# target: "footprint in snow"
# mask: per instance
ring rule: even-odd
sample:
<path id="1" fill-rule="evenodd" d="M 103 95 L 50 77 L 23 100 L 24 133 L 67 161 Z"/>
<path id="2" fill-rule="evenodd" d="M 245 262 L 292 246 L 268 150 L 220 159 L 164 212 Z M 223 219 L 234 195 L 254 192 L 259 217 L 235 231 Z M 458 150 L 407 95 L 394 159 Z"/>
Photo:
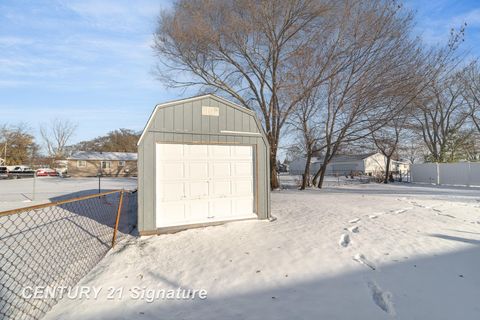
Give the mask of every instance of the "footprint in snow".
<path id="1" fill-rule="evenodd" d="M 348 246 L 350 242 L 350 238 L 348 234 L 342 234 L 339 241 L 339 245 L 343 247 L 347 247 Z"/>
<path id="2" fill-rule="evenodd" d="M 359 226 L 351 226 L 353 227 L 349 227 L 347 230 L 353 233 L 359 233 Z"/>
<path id="3" fill-rule="evenodd" d="M 422 208 L 427 208 L 427 207 L 414 201 L 410 202 L 411 204 L 417 207 Z"/>
<path id="4" fill-rule="evenodd" d="M 372 280 L 373 281 L 368 281 L 368 283 L 367 284 L 370 290 L 374 303 L 382 310 L 388 314 L 394 316 L 395 312 L 394 305 L 392 300 L 393 296 L 390 292 L 382 290 L 377 283 Z"/>
<path id="5" fill-rule="evenodd" d="M 369 215 L 370 220 L 371 219 L 375 219 L 379 217 L 376 215 Z"/>
<path id="6" fill-rule="evenodd" d="M 392 212 L 394 214 L 400 214 L 405 212 L 411 209 L 412 208 L 405 208 L 403 209 L 393 210 L 389 211 Z"/>
<path id="7" fill-rule="evenodd" d="M 349 223 L 356 223 L 360 221 L 362 219 L 358 218 L 356 218 L 351 220 L 350 219 Z"/>
<path id="8" fill-rule="evenodd" d="M 376 269 L 375 265 L 371 262 L 362 254 L 356 254 L 353 258 L 353 260 L 370 268 L 373 270 L 377 270 Z"/>
<path id="9" fill-rule="evenodd" d="M 437 212 L 436 215 L 440 216 L 444 216 L 455 219 L 457 217 L 448 214 L 444 214 Z"/>

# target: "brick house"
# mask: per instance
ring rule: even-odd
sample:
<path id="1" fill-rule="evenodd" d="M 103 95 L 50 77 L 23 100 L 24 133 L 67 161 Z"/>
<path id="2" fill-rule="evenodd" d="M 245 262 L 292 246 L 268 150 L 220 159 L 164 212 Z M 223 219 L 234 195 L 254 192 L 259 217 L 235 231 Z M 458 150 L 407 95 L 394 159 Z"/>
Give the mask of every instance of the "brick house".
<path id="1" fill-rule="evenodd" d="M 75 177 L 82 177 L 97 176 L 99 172 L 104 176 L 120 177 L 133 176 L 137 176 L 137 153 L 113 152 L 95 152 L 79 151 L 73 153 L 67 160 L 67 171 L 70 176 Z"/>

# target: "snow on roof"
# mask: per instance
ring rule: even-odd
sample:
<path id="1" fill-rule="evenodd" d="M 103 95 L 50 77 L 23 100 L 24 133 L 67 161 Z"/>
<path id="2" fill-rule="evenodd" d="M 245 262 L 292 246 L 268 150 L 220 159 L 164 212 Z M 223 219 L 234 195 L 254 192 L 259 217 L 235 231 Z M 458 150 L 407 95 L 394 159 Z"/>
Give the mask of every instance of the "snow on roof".
<path id="1" fill-rule="evenodd" d="M 358 161 L 363 160 L 377 154 L 377 152 L 370 152 L 372 153 L 358 154 L 342 154 L 334 156 L 330 162 L 347 162 Z M 323 157 L 318 157 L 314 159 L 312 159 L 312 163 L 321 162 L 323 161 Z"/>
<path id="2" fill-rule="evenodd" d="M 67 159 L 72 160 L 107 160 L 130 161 L 137 161 L 137 153 L 117 152 L 100 152 L 80 151 L 76 151 Z"/>
<path id="3" fill-rule="evenodd" d="M 362 154 L 346 155 L 348 154 L 342 155 L 338 155 L 333 157 L 332 161 L 339 162 L 356 161 L 363 160 L 372 156 L 376 154 L 376 152 L 372 152 L 370 153 Z"/>

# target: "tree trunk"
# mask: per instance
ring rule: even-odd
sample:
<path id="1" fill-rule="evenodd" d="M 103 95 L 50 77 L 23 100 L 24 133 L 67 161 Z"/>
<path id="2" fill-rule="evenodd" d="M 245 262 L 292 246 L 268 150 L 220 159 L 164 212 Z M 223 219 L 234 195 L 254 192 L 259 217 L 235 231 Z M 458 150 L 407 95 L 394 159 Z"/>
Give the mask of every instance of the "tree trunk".
<path id="1" fill-rule="evenodd" d="M 319 187 L 317 188 L 322 188 L 326 171 L 326 167 L 327 169 L 328 162 L 323 162 L 313 179 L 313 185 Z"/>
<path id="2" fill-rule="evenodd" d="M 280 185 L 279 183 L 278 176 L 277 167 L 276 150 L 271 149 L 270 156 L 270 179 L 271 189 L 273 190 L 278 189 Z"/>
<path id="3" fill-rule="evenodd" d="M 318 185 L 318 181 L 321 171 L 322 167 L 320 167 L 318 171 L 315 174 L 312 180 L 312 184 L 313 186 L 317 186 Z"/>
<path id="4" fill-rule="evenodd" d="M 389 179 L 390 167 L 391 157 L 387 157 L 386 167 L 385 174 L 384 183 L 387 184 Z"/>
<path id="5" fill-rule="evenodd" d="M 305 167 L 302 179 L 302 184 L 300 190 L 306 190 L 304 189 L 308 186 L 310 186 L 309 180 L 310 172 L 310 164 L 312 155 L 309 151 L 307 154 L 307 155 Z"/>
<path id="6" fill-rule="evenodd" d="M 319 171 L 320 173 L 319 177 L 318 188 L 322 188 L 323 186 L 324 179 L 326 172 L 326 168 L 328 164 L 329 163 L 323 163 Z"/>
<path id="7" fill-rule="evenodd" d="M 327 166 L 329 162 L 331 159 L 331 151 L 332 151 L 330 147 L 326 147 L 328 148 L 325 151 L 325 153 L 322 164 L 319 169 L 315 175 L 313 179 L 313 185 L 319 187 L 317 188 L 322 188 L 324 178 L 326 171 Z"/>

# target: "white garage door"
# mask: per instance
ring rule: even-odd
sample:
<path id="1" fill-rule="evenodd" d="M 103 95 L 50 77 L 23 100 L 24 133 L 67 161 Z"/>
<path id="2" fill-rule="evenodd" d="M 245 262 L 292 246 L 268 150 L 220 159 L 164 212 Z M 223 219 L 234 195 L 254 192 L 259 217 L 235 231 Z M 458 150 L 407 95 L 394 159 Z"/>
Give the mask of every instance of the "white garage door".
<path id="1" fill-rule="evenodd" d="M 256 217 L 253 208 L 253 150 L 251 146 L 201 145 L 173 144 L 156 144 L 156 171 L 156 221 L 157 227 L 162 227 L 187 224 Z"/>

